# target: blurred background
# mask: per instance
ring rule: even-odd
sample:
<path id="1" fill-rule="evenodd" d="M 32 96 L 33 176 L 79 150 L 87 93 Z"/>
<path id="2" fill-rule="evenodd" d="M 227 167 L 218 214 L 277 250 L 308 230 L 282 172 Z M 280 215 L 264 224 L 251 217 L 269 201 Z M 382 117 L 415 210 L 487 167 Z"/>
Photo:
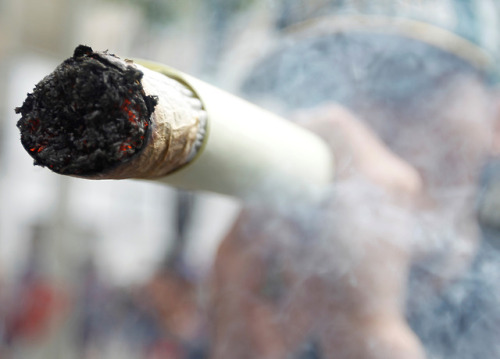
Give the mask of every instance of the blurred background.
<path id="1" fill-rule="evenodd" d="M 240 205 L 232 199 L 210 194 L 190 194 L 155 184 L 137 181 L 93 182 L 58 176 L 34 165 L 20 144 L 15 110 L 38 82 L 73 52 L 77 44 L 85 44 L 96 50 L 106 50 L 124 57 L 144 58 L 165 63 L 233 92 L 237 91 L 248 66 L 268 49 L 273 40 L 268 31 L 277 0 L 0 0 L 0 359 L 74 359 L 100 358 L 104 359 L 205 358 L 208 345 L 204 309 L 208 301 L 207 284 L 216 248 L 235 217 Z M 475 265 L 476 273 L 496 273 L 489 276 L 474 276 L 466 286 L 473 291 L 487 289 L 487 295 L 442 307 L 469 305 L 469 313 L 482 304 L 498 308 L 499 291 L 496 282 L 500 275 L 496 248 L 499 237 L 500 165 L 493 161 L 485 171 L 480 213 L 489 225 L 483 228 L 487 241 Z M 498 331 L 500 320 L 485 332 Z"/>
<path id="2" fill-rule="evenodd" d="M 227 88 L 236 82 L 233 75 L 224 75 L 219 59 L 224 57 L 226 37 L 232 28 L 235 34 L 249 28 L 247 24 L 260 17 L 257 1 L 193 0 L 172 1 L 152 0 L 47 0 L 0 0 L 0 346 L 0 358 L 203 358 L 204 337 L 202 307 L 205 302 L 204 286 L 216 247 L 230 224 L 238 206 L 233 200 L 212 195 L 191 195 L 163 186 L 138 181 L 94 182 L 56 176 L 45 169 L 34 167 L 20 144 L 14 108 L 21 105 L 27 93 L 62 60 L 71 56 L 74 48 L 80 43 L 126 57 L 144 58 L 162 62 Z"/>

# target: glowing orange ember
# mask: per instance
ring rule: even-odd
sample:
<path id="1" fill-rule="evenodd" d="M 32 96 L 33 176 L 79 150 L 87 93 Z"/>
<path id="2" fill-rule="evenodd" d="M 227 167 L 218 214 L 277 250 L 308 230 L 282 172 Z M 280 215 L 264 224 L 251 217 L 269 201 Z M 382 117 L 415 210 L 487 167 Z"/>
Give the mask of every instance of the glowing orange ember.
<path id="1" fill-rule="evenodd" d="M 125 152 L 133 149 L 133 148 L 129 143 L 125 142 L 126 143 L 121 144 L 119 149 L 121 152 Z"/>
<path id="2" fill-rule="evenodd" d="M 40 119 L 38 118 L 34 119 L 30 119 L 28 122 L 28 123 L 30 126 L 30 131 L 32 132 L 37 131 L 40 126 Z"/>
<path id="3" fill-rule="evenodd" d="M 139 105 L 132 106 L 131 100 L 125 99 L 120 107 L 120 110 L 127 114 L 129 122 L 136 126 L 139 126 L 138 117 L 139 112 L 140 114 L 140 109 Z M 121 144 L 119 148 L 119 152 L 129 152 L 140 145 L 138 142 L 133 141 L 132 142 L 130 138 Z M 144 121 L 144 127 L 146 128 L 148 127 L 148 123 Z M 140 140 L 144 140 L 145 136 L 140 136 Z"/>
<path id="4" fill-rule="evenodd" d="M 128 119 L 131 123 L 136 124 L 137 124 L 137 119 L 136 112 L 138 112 L 138 106 L 134 106 L 134 108 L 132 109 L 130 108 L 131 102 L 129 99 L 125 99 L 123 103 L 120 108 L 123 111 L 128 114 Z"/>
<path id="5" fill-rule="evenodd" d="M 45 149 L 47 147 L 44 145 L 40 145 L 42 146 L 30 148 L 29 151 L 31 152 L 35 152 L 39 153 Z"/>

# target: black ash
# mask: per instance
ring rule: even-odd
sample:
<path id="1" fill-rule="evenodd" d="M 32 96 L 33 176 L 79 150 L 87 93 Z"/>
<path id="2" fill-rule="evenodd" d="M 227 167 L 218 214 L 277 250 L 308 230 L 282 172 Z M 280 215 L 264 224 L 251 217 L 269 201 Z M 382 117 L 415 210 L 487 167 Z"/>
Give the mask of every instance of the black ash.
<path id="1" fill-rule="evenodd" d="M 21 141 L 24 147 L 34 159 L 34 164 L 48 167 L 55 172 L 68 175 L 87 176 L 103 173 L 129 160 L 144 148 L 150 133 L 150 118 L 157 102 L 156 98 L 145 94 L 141 84 L 142 72 L 132 67 L 113 62 L 109 55 L 103 56 L 86 46 L 78 46 L 75 50 L 74 55 L 57 67 L 53 73 L 43 79 L 27 97 L 22 106 L 15 109 L 23 117 L 16 123 L 21 133 Z"/>

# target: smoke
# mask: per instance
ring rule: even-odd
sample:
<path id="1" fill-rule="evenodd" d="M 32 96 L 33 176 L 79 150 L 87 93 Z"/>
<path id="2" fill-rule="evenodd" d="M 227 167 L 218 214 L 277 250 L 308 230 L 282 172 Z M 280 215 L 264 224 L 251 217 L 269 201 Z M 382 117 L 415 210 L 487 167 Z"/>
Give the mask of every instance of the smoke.
<path id="1" fill-rule="evenodd" d="M 388 349 L 370 330 L 370 317 L 383 322 L 386 314 L 389 331 L 392 315 L 400 311 L 424 345 L 429 358 L 455 358 L 496 357 L 495 330 L 499 325 L 500 313 L 496 305 L 499 293 L 497 284 L 500 277 L 500 253 L 488 242 L 480 239 L 479 227 L 475 218 L 475 186 L 448 189 L 438 195 L 441 205 L 423 209 L 403 206 L 392 195 L 360 179 L 352 179 L 338 182 L 329 189 L 328 199 L 321 203 L 283 202 L 270 213 L 256 206 L 246 211 L 236 233 L 232 235 L 234 260 L 244 256 L 251 284 L 240 278 L 227 278 L 226 290 L 240 291 L 248 305 L 267 308 L 271 328 L 282 342 L 283 350 L 294 358 L 328 358 L 335 343 L 338 347 L 337 355 L 348 358 L 357 340 L 373 341 L 373 348 L 358 349 L 377 358 Z M 246 326 L 259 325 L 250 323 L 256 318 L 251 317 L 231 323 L 248 336 L 256 335 Z M 364 334 L 364 339 L 354 338 L 353 333 L 357 330 Z M 264 355 L 249 345 L 248 350 L 255 355 Z M 353 317 L 361 318 L 361 323 L 352 325 Z M 282 358 L 279 354 L 268 358 Z M 360 355 L 356 350 L 351 355 Z"/>
<path id="2" fill-rule="evenodd" d="M 489 242 L 482 242 L 470 269 L 461 277 L 436 295 L 425 286 L 422 274 L 417 272 L 423 268 L 416 268 L 411 279 L 411 293 L 418 293 L 408 307 L 408 315 L 410 322 L 430 353 L 430 358 L 476 358 L 480 357 L 489 358 L 496 358 L 500 353 L 500 348 L 495 338 L 500 326 L 500 314 L 498 307 L 499 294 L 498 283 L 500 272 L 499 260 L 500 255 L 497 249 L 492 247 Z"/>
<path id="3" fill-rule="evenodd" d="M 417 41 L 395 36 L 357 32 L 287 40 L 284 45 L 258 64 L 243 85 L 243 91 L 257 102 L 271 103 L 271 98 L 288 110 L 313 108 L 326 103 L 339 103 L 347 107 L 376 132 L 395 153 L 417 169 L 422 176 L 424 193 L 418 204 L 410 205 L 386 191 L 361 178 L 338 180 L 329 190 L 324 201 L 301 202 L 278 199 L 273 212 L 254 206 L 248 209 L 230 236 L 219 260 L 232 256 L 241 272 L 246 265 L 248 282 L 238 284 L 238 276 L 222 275 L 226 282 L 219 287 L 221 309 L 227 299 L 223 294 L 244 291 L 239 314 L 244 318 L 231 326 L 250 341 L 247 351 L 261 358 L 397 357 L 398 350 L 390 353 L 389 347 L 419 353 L 409 328 L 414 331 L 430 359 L 497 357 L 500 349 L 495 336 L 500 326 L 500 312 L 497 308 L 500 253 L 492 244 L 492 232 L 479 225 L 476 215 L 485 202 L 485 181 L 479 181 L 490 140 L 491 111 L 483 74 L 459 58 Z M 232 340 L 220 333 L 226 351 L 230 352 Z M 262 338 L 264 332 L 274 341 L 272 352 Z M 392 340 L 383 336 L 384 330 L 395 335 Z M 258 307 L 261 314 L 243 314 Z M 258 324 L 262 312 L 269 317 Z M 407 348 L 399 348 L 397 344 L 406 343 Z"/>

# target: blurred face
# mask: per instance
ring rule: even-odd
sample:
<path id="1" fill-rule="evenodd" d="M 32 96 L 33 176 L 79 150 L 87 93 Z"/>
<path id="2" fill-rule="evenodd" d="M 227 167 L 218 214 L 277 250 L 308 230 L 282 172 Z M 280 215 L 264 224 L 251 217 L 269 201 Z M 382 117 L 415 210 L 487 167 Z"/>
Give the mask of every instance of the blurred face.
<path id="1" fill-rule="evenodd" d="M 431 106 L 433 110 L 422 112 L 430 114 L 414 120 L 396 141 L 397 151 L 414 166 L 418 169 L 422 176 L 427 191 L 431 193 L 458 188 L 472 187 L 476 186 L 481 169 L 492 149 L 494 121 L 496 117 L 491 94 L 476 80 L 472 78 L 461 78 L 452 83 L 436 96 Z"/>
<path id="2" fill-rule="evenodd" d="M 418 170 L 423 180 L 424 204 L 421 227 L 431 236 L 424 235 L 418 239 L 418 245 L 424 253 L 441 253 L 441 259 L 432 264 L 426 263 L 426 271 L 435 273 L 436 278 L 441 278 L 445 282 L 466 268 L 475 253 L 477 240 L 480 239 L 475 208 L 481 171 L 491 153 L 493 143 L 495 122 L 497 117 L 492 94 L 475 78 L 459 78 L 451 83 L 438 93 L 430 96 L 422 112 L 410 114 L 413 118 L 409 122 L 402 118 L 402 123 L 410 123 L 400 133 L 391 145 L 396 152 Z"/>

